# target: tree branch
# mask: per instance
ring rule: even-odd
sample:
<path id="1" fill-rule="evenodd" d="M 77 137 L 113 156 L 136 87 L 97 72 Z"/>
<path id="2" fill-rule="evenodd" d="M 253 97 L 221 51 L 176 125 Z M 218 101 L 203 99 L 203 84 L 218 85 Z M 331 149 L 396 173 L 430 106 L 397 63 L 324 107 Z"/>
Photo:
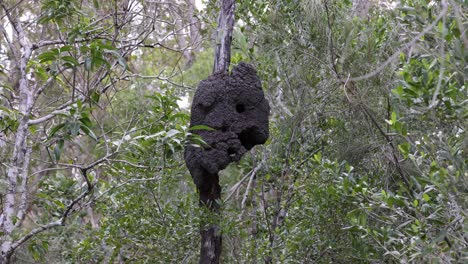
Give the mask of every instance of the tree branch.
<path id="1" fill-rule="evenodd" d="M 51 119 L 57 115 L 59 114 L 63 114 L 69 111 L 70 109 L 70 107 L 65 107 L 67 108 L 56 110 L 54 111 L 49 114 L 39 118 L 31 120 L 28 121 L 28 125 L 36 125 L 42 123 Z"/>
<path id="2" fill-rule="evenodd" d="M 94 188 L 95 184 L 91 183 L 87 175 L 87 171 L 92 168 L 107 160 L 108 158 L 116 153 L 115 152 L 93 162 L 86 166 L 72 166 L 77 168 L 81 171 L 85 181 L 87 184 L 87 189 L 71 202 L 66 208 L 60 219 L 56 220 L 38 228 L 34 229 L 24 236 L 10 245 L 8 249 L 3 252 L 7 259 L 13 254 L 14 250 L 23 244 L 31 238 L 36 235 L 54 227 L 60 226 L 64 226 L 66 221 L 70 215 L 74 212 L 73 207 L 79 202 L 91 193 Z"/>
<path id="3" fill-rule="evenodd" d="M 91 186 L 91 189 L 88 185 L 88 189 L 72 201 L 67 207 L 61 218 L 55 221 L 35 229 L 31 231 L 26 235 L 20 239 L 11 244 L 10 250 L 6 252 L 5 256 L 11 256 L 15 249 L 17 248 L 34 236 L 47 230 L 58 226 L 64 226 L 67 219 L 72 212 L 74 205 L 87 196 L 91 191 L 93 186 Z"/>

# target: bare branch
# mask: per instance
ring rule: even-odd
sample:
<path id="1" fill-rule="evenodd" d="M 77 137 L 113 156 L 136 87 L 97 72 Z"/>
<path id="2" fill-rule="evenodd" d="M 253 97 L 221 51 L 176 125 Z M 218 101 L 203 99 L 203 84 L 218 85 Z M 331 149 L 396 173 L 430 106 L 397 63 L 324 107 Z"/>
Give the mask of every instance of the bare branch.
<path id="1" fill-rule="evenodd" d="M 23 244 L 32 237 L 42 232 L 57 226 L 61 226 L 62 220 L 63 219 L 59 219 L 59 220 L 52 222 L 48 224 L 32 230 L 32 231 L 25 236 L 23 237 L 19 240 L 13 243 L 11 246 L 10 252 L 7 252 L 7 256 L 12 254 L 14 250 Z"/>
<path id="2" fill-rule="evenodd" d="M 51 119 L 57 115 L 59 114 L 63 114 L 69 111 L 70 109 L 70 107 L 66 107 L 66 108 L 54 111 L 49 114 L 37 119 L 30 120 L 28 121 L 28 125 L 34 125 L 42 123 Z"/>
<path id="3" fill-rule="evenodd" d="M 239 181 L 230 188 L 230 192 L 226 198 L 224 199 L 223 203 L 226 203 L 240 187 L 245 180 L 249 178 L 250 178 L 248 185 L 249 187 L 251 184 L 252 178 L 255 177 L 256 173 L 261 169 L 264 164 L 265 160 L 262 160 L 255 168 L 251 170 Z M 249 190 L 246 190 L 246 196 L 248 191 Z"/>
<path id="4" fill-rule="evenodd" d="M 0 24 L 0 30 L 2 33 L 4 37 L 7 44 L 15 58 L 16 60 L 19 57 L 15 48 L 6 31 L 3 24 L 1 22 Z"/>
<path id="5" fill-rule="evenodd" d="M 127 184 L 135 182 L 141 182 L 156 181 L 161 180 L 161 177 L 159 176 L 150 178 L 145 178 L 139 179 L 141 178 L 136 178 L 130 179 L 119 184 L 115 185 L 112 186 L 100 194 L 84 205 L 84 207 L 88 206 L 94 203 L 106 194 L 111 191 L 115 189 L 117 189 Z"/>
<path id="6" fill-rule="evenodd" d="M 171 80 L 172 77 L 162 77 L 161 74 L 157 75 L 153 75 L 149 76 L 149 75 L 131 74 L 133 75 L 128 75 L 123 77 L 122 79 L 135 78 L 149 79 L 153 79 L 157 80 L 164 81 L 175 86 L 187 89 L 194 89 L 193 87 L 187 86 L 183 84 L 178 84 Z"/>
<path id="7" fill-rule="evenodd" d="M 36 101 L 39 96 L 43 91 L 46 88 L 55 80 L 55 76 L 51 76 L 53 77 L 49 77 L 47 81 L 40 87 L 34 92 L 34 96 L 33 100 Z M 58 72 L 60 73 L 64 71 L 64 69 L 62 69 Z"/>
<path id="8" fill-rule="evenodd" d="M 245 191 L 244 196 L 241 203 L 241 209 L 243 209 L 245 208 L 245 204 L 247 200 L 252 184 L 257 172 L 260 168 L 261 166 L 261 162 L 252 172 L 248 183 Z"/>
<path id="9" fill-rule="evenodd" d="M 148 166 L 140 165 L 132 163 L 126 160 L 120 160 L 112 159 L 108 159 L 109 162 L 113 162 L 122 163 L 129 165 L 132 167 L 142 169 L 149 169 L 150 167 Z"/>
<path id="10" fill-rule="evenodd" d="M 52 111 L 51 113 L 39 118 L 30 120 L 28 121 L 28 125 L 34 125 L 42 123 L 49 120 L 54 117 L 60 114 L 63 114 L 69 111 L 71 107 L 69 106 L 75 103 L 79 100 L 83 100 L 86 98 L 82 95 L 78 96 L 73 100 L 70 100 L 67 102 L 57 107 L 56 110 Z"/>
<path id="11" fill-rule="evenodd" d="M 9 251 L 4 255 L 9 256 L 14 252 L 14 250 L 17 248 L 34 236 L 45 231 L 58 226 L 64 226 L 67 219 L 72 212 L 72 210 L 75 204 L 76 204 L 84 198 L 91 192 L 92 188 L 89 188 L 81 194 L 70 203 L 67 207 L 61 218 L 48 224 L 32 230 L 26 235 L 20 239 L 12 243 Z"/>
<path id="12" fill-rule="evenodd" d="M 88 195 L 90 194 L 94 187 L 94 184 L 92 184 L 87 176 L 87 171 L 92 168 L 105 161 L 111 156 L 116 153 L 112 153 L 102 158 L 95 161 L 86 166 L 72 166 L 80 169 L 84 178 L 87 183 L 87 189 L 72 201 L 66 208 L 60 219 L 59 219 L 48 224 L 32 230 L 26 235 L 20 239 L 12 243 L 11 244 L 5 255 L 8 258 L 14 251 L 17 248 L 34 236 L 47 230 L 59 226 L 64 226 L 66 221 L 70 214 L 74 212 L 73 207 Z"/>

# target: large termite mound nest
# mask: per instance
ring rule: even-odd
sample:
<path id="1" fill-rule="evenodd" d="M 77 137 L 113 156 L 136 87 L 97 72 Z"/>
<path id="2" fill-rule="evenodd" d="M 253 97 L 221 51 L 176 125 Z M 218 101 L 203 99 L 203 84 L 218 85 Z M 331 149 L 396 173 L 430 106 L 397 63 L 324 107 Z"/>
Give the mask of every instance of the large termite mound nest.
<path id="1" fill-rule="evenodd" d="M 269 113 L 269 106 L 262 89 L 261 82 L 252 65 L 241 63 L 232 70 L 232 74 L 224 73 L 217 73 L 200 82 L 193 99 L 191 111 L 191 127 L 198 125 L 205 125 L 215 130 L 202 130 L 194 131 L 208 144 L 202 148 L 187 146 L 185 150 L 185 161 L 195 183 L 201 194 L 202 201 L 220 197 L 203 197 L 204 193 L 213 193 L 212 188 L 219 188 L 218 179 L 218 172 L 227 167 L 228 163 L 239 161 L 243 154 L 256 145 L 265 143 L 269 135 L 268 117 Z"/>

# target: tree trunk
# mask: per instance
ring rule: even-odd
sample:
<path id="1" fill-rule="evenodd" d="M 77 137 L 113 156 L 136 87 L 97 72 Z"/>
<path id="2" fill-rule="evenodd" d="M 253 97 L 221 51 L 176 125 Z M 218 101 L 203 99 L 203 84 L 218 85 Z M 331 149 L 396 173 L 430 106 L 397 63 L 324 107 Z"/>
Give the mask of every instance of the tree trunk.
<path id="1" fill-rule="evenodd" d="M 19 74 L 18 88 L 19 98 L 19 112 L 21 115 L 14 142 L 14 146 L 7 172 L 7 190 L 3 207 L 3 212 L 0 216 L 0 231 L 2 234 L 0 238 L 1 241 L 0 264 L 8 263 L 15 248 L 12 247 L 12 234 L 15 229 L 20 226 L 24 218 L 24 213 L 27 207 L 27 185 L 30 157 L 30 146 L 28 146 L 29 127 L 28 123 L 32 107 L 34 103 L 33 98 L 33 89 L 29 83 L 27 66 L 32 53 L 31 44 L 24 34 L 20 21 L 15 18 L 18 14 L 12 14 L 2 1 L 0 1 L 2 7 L 15 32 L 14 39 L 18 41 L 19 45 L 19 50 L 14 46 L 10 47 L 18 62 L 17 66 Z M 21 191 L 22 195 L 18 195 Z"/>
<path id="2" fill-rule="evenodd" d="M 232 35 L 234 23 L 235 0 L 222 0 L 220 12 L 218 19 L 218 25 L 216 33 L 215 59 L 214 60 L 213 73 L 222 72 L 227 72 L 229 68 L 231 56 L 231 51 Z M 216 264 L 220 263 L 220 259 L 222 247 L 222 239 L 221 230 L 217 222 L 218 221 L 210 221 L 216 223 L 210 223 L 201 226 L 200 234 L 201 234 L 200 264 Z M 213 183 L 212 187 L 207 190 L 200 190 L 200 202 L 202 206 L 207 206 L 209 210 L 215 214 L 220 214 L 219 209 L 219 205 L 217 202 L 221 197 L 221 189 L 219 185 L 219 176 L 215 175 L 216 182 Z"/>
<path id="3" fill-rule="evenodd" d="M 229 66 L 231 57 L 231 52 L 232 34 L 233 30 L 234 22 L 235 0 L 222 0 L 222 6 L 221 4 L 220 14 L 218 18 L 218 27 L 217 27 L 215 43 L 216 43 L 215 52 L 215 56 L 213 72 L 214 73 L 222 71 L 228 71 Z"/>
<path id="4" fill-rule="evenodd" d="M 187 6 L 187 19 L 189 23 L 190 39 L 190 46 L 191 48 L 189 52 L 189 57 L 187 61 L 185 66 L 187 69 L 191 67 L 195 59 L 195 55 L 198 50 L 200 49 L 201 41 L 201 36 L 199 31 L 200 23 L 198 19 L 195 15 L 195 11 L 196 7 L 195 0 L 186 0 Z"/>
<path id="5" fill-rule="evenodd" d="M 201 236 L 201 252 L 199 264 L 216 264 L 220 262 L 221 249 L 222 245 L 222 238 L 220 229 L 217 224 L 210 224 L 207 226 L 202 228 L 200 232 Z"/>
<path id="6" fill-rule="evenodd" d="M 221 198 L 221 188 L 219 184 L 219 175 L 212 175 L 208 178 L 214 179 L 210 187 L 204 190 L 199 190 L 199 196 L 200 206 L 206 206 L 213 214 L 212 216 L 208 216 L 205 223 L 202 223 L 200 229 L 201 243 L 199 264 L 216 264 L 220 262 L 220 258 L 222 246 L 222 240 L 221 231 L 218 223 L 218 219 L 216 216 L 220 214 L 220 207 L 218 202 Z"/>

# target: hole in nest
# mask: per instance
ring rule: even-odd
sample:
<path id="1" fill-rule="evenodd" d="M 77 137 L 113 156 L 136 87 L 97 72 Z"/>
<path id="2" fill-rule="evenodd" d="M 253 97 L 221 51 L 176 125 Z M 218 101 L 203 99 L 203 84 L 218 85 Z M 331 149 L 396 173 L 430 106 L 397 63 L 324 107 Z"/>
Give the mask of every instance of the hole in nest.
<path id="1" fill-rule="evenodd" d="M 239 136 L 241 143 L 247 150 L 249 150 L 254 146 L 260 143 L 258 139 L 258 129 L 254 127 L 253 128 L 249 128 L 242 131 Z"/>
<path id="2" fill-rule="evenodd" d="M 233 160 L 237 161 L 239 159 L 235 157 L 238 155 L 236 155 L 237 151 L 233 148 L 229 148 L 227 152 L 228 152 L 229 157 Z"/>
<path id="3" fill-rule="evenodd" d="M 239 113 L 243 113 L 245 110 L 245 106 L 242 104 L 237 104 L 236 107 L 236 111 Z"/>
<path id="4" fill-rule="evenodd" d="M 228 148 L 228 155 L 232 155 L 236 154 L 236 150 L 232 148 Z"/>

